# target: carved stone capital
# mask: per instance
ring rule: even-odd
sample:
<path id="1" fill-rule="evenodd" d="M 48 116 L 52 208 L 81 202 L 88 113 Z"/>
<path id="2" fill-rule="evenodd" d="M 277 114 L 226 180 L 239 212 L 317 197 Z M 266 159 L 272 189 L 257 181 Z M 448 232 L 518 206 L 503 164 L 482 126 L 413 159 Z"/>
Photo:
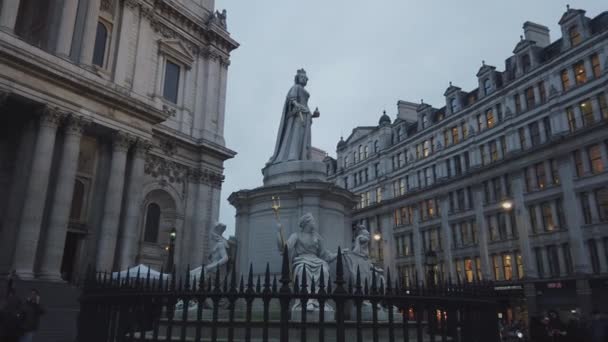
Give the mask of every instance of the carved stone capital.
<path id="1" fill-rule="evenodd" d="M 51 107 L 47 105 L 40 112 L 40 125 L 46 127 L 57 128 L 65 116 L 65 113 L 63 113 L 56 107 Z"/>
<path id="2" fill-rule="evenodd" d="M 139 0 L 125 0 L 124 2 L 126 7 L 133 9 L 139 6 L 140 2 Z"/>
<path id="3" fill-rule="evenodd" d="M 65 119 L 65 134 L 77 135 L 79 136 L 83 134 L 84 130 L 92 124 L 91 120 L 78 115 L 70 114 Z"/>
<path id="4" fill-rule="evenodd" d="M 160 183 L 166 182 L 175 183 L 181 183 L 185 181 L 188 176 L 188 171 L 186 166 L 177 163 L 148 153 L 145 160 L 144 172 L 154 178 L 158 178 Z"/>
<path id="5" fill-rule="evenodd" d="M 144 158 L 147 153 L 148 153 L 152 146 L 150 142 L 146 140 L 141 139 L 137 139 L 137 140 L 134 145 L 134 156 L 137 158 Z"/>
<path id="6" fill-rule="evenodd" d="M 220 59 L 220 64 L 223 68 L 227 68 L 229 67 L 231 62 L 230 61 L 228 58 L 222 57 Z"/>
<path id="7" fill-rule="evenodd" d="M 151 20 L 153 19 L 154 15 L 154 8 L 146 6 L 142 4 L 141 8 L 141 12 L 144 19 Z"/>
<path id="8" fill-rule="evenodd" d="M 126 152 L 132 144 L 133 142 L 133 138 L 126 133 L 118 131 L 119 132 L 115 132 L 112 136 L 112 146 L 114 151 L 121 151 Z"/>

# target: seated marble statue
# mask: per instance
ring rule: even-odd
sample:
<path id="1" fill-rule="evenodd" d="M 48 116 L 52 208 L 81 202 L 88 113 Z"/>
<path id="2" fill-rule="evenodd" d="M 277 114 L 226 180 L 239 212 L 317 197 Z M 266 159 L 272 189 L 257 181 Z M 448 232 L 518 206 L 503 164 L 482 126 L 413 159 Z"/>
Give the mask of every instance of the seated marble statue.
<path id="1" fill-rule="evenodd" d="M 348 271 L 348 275 L 354 287 L 356 284 L 356 280 L 357 268 L 359 268 L 361 286 L 363 287 L 367 279 L 369 289 L 371 288 L 373 275 L 375 272 L 376 280 L 376 285 L 380 288 L 380 281 L 383 280 L 383 270 L 380 268 L 375 266 L 369 256 L 369 252 L 370 234 L 366 227 L 359 225 L 356 231 L 356 236 L 351 250 L 345 250 L 343 254 L 344 263 Z"/>
<path id="2" fill-rule="evenodd" d="M 311 213 L 307 213 L 300 218 L 299 223 L 300 231 L 290 235 L 286 242 L 281 233 L 282 226 L 279 222 L 278 226 L 279 230 L 278 235 L 278 249 L 283 252 L 283 246 L 287 245 L 289 253 L 289 258 L 293 275 L 298 277 L 298 281 L 301 283 L 303 270 L 305 270 L 304 276 L 306 276 L 307 284 L 312 287 L 314 278 L 315 290 L 317 290 L 322 271 L 323 272 L 324 280 L 328 282 L 329 276 L 329 262 L 333 262 L 336 258 L 338 254 L 329 252 L 324 248 L 323 239 L 317 232 L 317 225 L 316 221 Z M 314 300 L 309 300 L 307 304 L 307 311 L 313 311 L 318 310 L 318 301 Z M 298 301 L 292 310 L 296 309 L 300 305 Z M 327 305 L 325 310 L 332 310 Z"/>

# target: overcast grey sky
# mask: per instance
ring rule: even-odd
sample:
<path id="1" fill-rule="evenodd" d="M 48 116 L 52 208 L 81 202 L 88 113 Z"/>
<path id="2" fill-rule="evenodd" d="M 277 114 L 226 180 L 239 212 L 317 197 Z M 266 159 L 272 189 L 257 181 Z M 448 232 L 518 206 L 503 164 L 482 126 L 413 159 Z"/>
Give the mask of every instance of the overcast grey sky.
<path id="1" fill-rule="evenodd" d="M 397 100 L 424 101 L 436 107 L 445 105 L 443 94 L 450 81 L 467 91 L 477 87 L 476 73 L 483 61 L 504 71 L 504 60 L 512 54 L 513 49 L 523 33 L 522 26 L 526 20 L 549 26 L 552 42 L 561 36 L 558 22 L 568 2 L 545 0 L 474 1 L 470 0 L 305 0 L 216 0 L 216 9 L 226 8 L 228 13 L 228 30 L 241 45 L 232 55 L 228 83 L 225 128 L 226 145 L 239 154 L 225 163 L 226 180 L 223 186 L 220 219 L 228 225 L 228 235 L 234 232 L 234 209 L 226 200 L 232 192 L 242 189 L 251 189 L 262 185 L 261 169 L 273 151 L 284 99 L 297 69 L 304 67 L 309 76 L 310 108 L 319 107 L 321 115 L 312 125 L 312 144 L 335 156 L 335 147 L 341 135 L 346 138 L 355 126 L 376 125 L 382 109 L 395 118 Z M 590 18 L 608 9 L 606 0 L 569 1 L 571 7 L 585 9 Z"/>

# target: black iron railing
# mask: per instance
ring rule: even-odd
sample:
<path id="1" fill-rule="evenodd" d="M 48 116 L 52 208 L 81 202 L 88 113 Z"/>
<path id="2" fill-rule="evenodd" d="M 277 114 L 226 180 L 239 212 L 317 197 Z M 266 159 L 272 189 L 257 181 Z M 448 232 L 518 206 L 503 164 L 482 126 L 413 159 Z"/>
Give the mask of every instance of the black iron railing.
<path id="1" fill-rule="evenodd" d="M 207 277 L 202 273 L 198 279 L 191 278 L 189 272 L 179 279 L 175 272 L 170 277 L 161 275 L 159 279 L 152 279 L 149 273 L 120 278 L 106 273 L 89 272 L 83 287 L 78 328 L 78 341 L 268 341 L 336 341 L 340 342 L 383 341 L 443 341 L 488 342 L 499 341 L 496 303 L 491 283 L 453 284 L 449 281 L 430 286 L 418 285 L 411 287 L 391 281 L 390 271 L 386 275 L 386 280 L 373 274 L 371 281 L 361 280 L 358 269 L 355 279 L 346 280 L 340 249 L 337 260 L 335 280 L 325 279 L 321 271 L 321 278 L 309 285 L 306 276 L 295 276 L 292 281 L 287 253 L 284 253 L 281 275 L 271 275 L 268 268 L 263 276 L 253 277 L 251 270 L 245 280 L 242 275 L 238 281 L 235 272 L 222 276 L 217 272 Z M 306 307 L 313 300 L 316 308 Z"/>

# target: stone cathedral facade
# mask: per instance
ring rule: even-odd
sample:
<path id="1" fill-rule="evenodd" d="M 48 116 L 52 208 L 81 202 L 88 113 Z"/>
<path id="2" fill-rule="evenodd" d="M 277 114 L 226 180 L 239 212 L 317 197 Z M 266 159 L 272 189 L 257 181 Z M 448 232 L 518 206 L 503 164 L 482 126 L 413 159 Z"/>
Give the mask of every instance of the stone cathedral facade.
<path id="1" fill-rule="evenodd" d="M 21 279 L 78 280 L 89 264 L 100 270 L 115 270 L 142 263 L 158 268 L 166 264 L 170 229 L 176 229 L 175 264 L 200 264 L 206 252 L 208 230 L 218 218 L 224 161 L 236 154 L 226 147 L 223 137 L 227 74 L 230 54 L 239 45 L 227 32 L 225 11 L 214 11 L 214 0 L 65 0 L 42 2 L 35 0 L 2 0 L 0 11 L 0 193 L 0 275 L 14 270 Z"/>

